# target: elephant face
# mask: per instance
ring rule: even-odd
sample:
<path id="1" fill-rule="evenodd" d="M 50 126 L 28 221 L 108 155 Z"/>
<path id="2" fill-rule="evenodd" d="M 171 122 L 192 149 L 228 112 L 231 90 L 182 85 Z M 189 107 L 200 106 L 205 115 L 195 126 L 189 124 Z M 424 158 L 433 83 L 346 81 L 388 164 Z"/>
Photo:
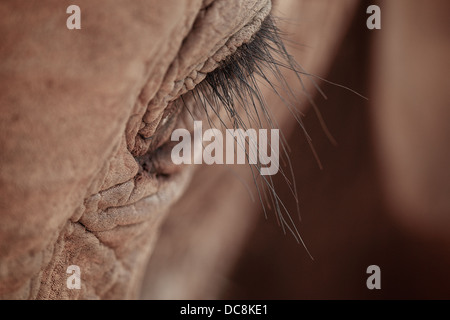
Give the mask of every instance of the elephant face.
<path id="1" fill-rule="evenodd" d="M 243 1 L 137 1 L 132 4 L 99 5 L 88 1 L 78 3 L 82 13 L 82 30 L 69 30 L 65 26 L 66 15 L 64 4 L 50 2 L 34 6 L 19 2 L 0 5 L 2 14 L 10 17 L 4 24 L 7 45 L 2 52 L 2 103 L 3 107 L 1 143 L 2 149 L 2 205 L 0 294 L 7 298 L 129 298 L 135 296 L 163 214 L 185 189 L 191 169 L 172 165 L 165 146 L 172 128 L 189 126 L 184 115 L 170 110 L 179 97 L 196 86 L 241 44 L 250 40 L 272 9 L 270 1 Z M 66 270 L 69 265 L 78 265 L 83 275 L 81 290 L 68 290 L 66 286 Z"/>
<path id="2" fill-rule="evenodd" d="M 220 227 L 239 243 L 252 221 L 248 196 L 239 191 L 224 171 L 174 164 L 170 157 L 173 144 L 170 139 L 172 131 L 181 127 L 193 131 L 194 120 L 215 121 L 217 126 L 233 126 L 249 117 L 249 127 L 258 114 L 250 111 L 255 102 L 262 115 L 271 113 L 266 125 L 273 119 L 287 134 L 297 122 L 283 96 L 276 88 L 283 87 L 284 93 L 295 95 L 302 112 L 316 85 L 307 74 L 323 74 L 329 66 L 334 52 L 345 32 L 358 0 L 272 0 L 153 0 L 119 1 L 109 4 L 80 0 L 76 3 L 81 9 L 81 29 L 70 30 L 66 27 L 67 5 L 55 0 L 32 2 L 22 0 L 0 3 L 2 44 L 0 51 L 1 90 L 0 99 L 0 191 L 0 297 L 14 299 L 94 299 L 137 298 L 146 266 L 158 235 L 158 229 L 171 206 L 184 194 L 193 198 L 196 205 L 217 201 L 219 191 L 234 196 L 233 200 L 220 199 L 215 208 L 231 222 Z M 78 266 L 81 273 L 81 288 L 75 290 L 68 288 L 67 277 L 71 266 Z M 308 46 L 284 46 L 279 35 Z M 192 225 L 213 212 L 205 205 Z M 242 179 L 252 181 L 252 172 L 237 170 Z M 207 192 L 199 193 L 199 183 L 204 184 Z M 202 178 L 188 186 L 193 175 Z M 289 23 L 301 15 L 300 24 Z M 302 88 L 292 94 L 290 88 Z M 176 210 L 188 210 L 179 204 Z M 286 19 L 276 20 L 277 14 Z M 265 86 L 257 84 L 266 79 Z"/>
<path id="3" fill-rule="evenodd" d="M 254 101 L 263 116 L 265 108 L 287 136 L 297 122 L 284 98 L 292 94 L 300 111 L 304 111 L 316 85 L 308 73 L 321 75 L 326 71 L 358 4 L 357 0 L 166 0 L 116 1 L 112 4 L 76 1 L 81 10 L 81 29 L 70 30 L 66 27 L 67 5 L 55 0 L 33 2 L 20 0 L 0 3 L 2 44 L 0 48 L 0 169 L 0 298 L 19 299 L 95 299 L 136 298 L 162 222 L 173 204 L 183 195 L 188 200 L 177 204 L 174 210 L 193 213 L 183 233 L 173 236 L 172 241 L 186 241 L 192 226 L 209 217 L 223 217 L 203 226 L 208 232 L 199 237 L 209 253 L 221 246 L 214 239 L 219 233 L 228 234 L 229 246 L 237 249 L 254 220 L 254 209 L 248 196 L 225 168 L 176 165 L 171 161 L 171 133 L 178 128 L 193 130 L 193 119 L 215 122 L 217 126 L 233 126 L 248 117 L 250 122 L 259 116 L 251 111 Z M 408 39 L 408 53 L 432 55 L 429 51 L 416 50 L 414 37 L 403 37 L 425 5 L 420 3 L 403 12 L 406 2 L 396 1 L 386 21 L 400 21 L 399 36 L 385 37 L 379 43 L 394 43 L 392 51 L 378 48 L 380 65 L 387 62 L 391 74 L 380 72 L 375 90 L 383 107 L 375 112 L 380 144 L 391 181 L 391 197 L 408 203 L 408 214 L 418 208 L 424 194 L 430 203 L 435 189 L 420 187 L 431 185 L 440 191 L 435 212 L 448 212 L 446 163 L 413 156 L 422 144 L 437 155 L 447 142 L 445 128 L 446 98 L 430 109 L 429 128 L 418 133 L 409 125 L 400 106 L 409 95 L 408 89 L 390 91 L 401 82 L 397 76 L 406 72 L 414 75 L 415 59 L 400 59 L 405 53 L 397 39 Z M 443 57 L 449 54 L 444 46 L 448 21 L 443 15 L 449 3 L 442 1 L 422 19 L 440 16 L 438 27 L 421 30 L 424 35 Z M 69 289 L 67 279 L 75 265 L 81 273 L 81 289 Z M 445 81 L 430 82 L 425 98 L 441 96 L 437 91 Z M 218 251 L 222 265 L 231 264 L 237 251 Z M 252 185 L 253 174 L 241 166 L 234 172 Z M 420 77 L 410 76 L 407 82 L 413 87 L 424 85 Z M 430 79 L 444 79 L 436 76 L 445 68 L 430 69 Z M 409 116 L 422 124 L 422 115 L 419 111 Z M 279 35 L 300 45 L 281 44 Z M 162 278 L 156 290 L 164 290 L 166 278 Z M 404 149 L 393 143 L 398 133 Z M 435 224 L 446 231 L 446 225 L 436 218 Z M 404 166 L 404 154 L 415 159 Z M 208 266 L 202 266 L 204 275 Z"/>
<path id="4" fill-rule="evenodd" d="M 192 128 L 191 113 L 197 113 L 195 102 L 187 102 L 184 109 L 176 106 L 181 96 L 193 91 L 205 78 L 220 66 L 244 44 L 251 42 L 273 9 L 270 0 L 197 1 L 138 1 L 108 5 L 82 1 L 77 4 L 81 9 L 82 22 L 80 31 L 65 28 L 67 16 L 64 4 L 49 1 L 38 5 L 23 2 L 3 3 L 0 7 L 3 16 L 8 18 L 2 22 L 6 44 L 1 52 L 2 71 L 1 161 L 2 165 L 1 190 L 2 223 L 0 227 L 0 295 L 5 298 L 51 299 L 56 298 L 127 298 L 136 297 L 145 267 L 157 234 L 157 229 L 168 208 L 184 191 L 191 175 L 192 168 L 174 165 L 169 158 L 170 145 L 168 139 L 173 128 Z M 79 266 L 83 279 L 80 290 L 67 290 L 67 268 L 72 265 Z"/>
<path id="5" fill-rule="evenodd" d="M 82 20 L 81 30 L 68 30 L 65 26 L 67 15 L 63 3 L 49 1 L 38 5 L 23 2 L 3 3 L 0 7 L 3 16 L 8 18 L 2 22 L 6 43 L 1 52 L 2 69 L 1 164 L 1 198 L 2 222 L 0 226 L 0 295 L 5 298 L 36 299 L 85 298 L 89 299 L 132 298 L 138 294 L 144 270 L 156 238 L 158 228 L 168 208 L 184 192 L 192 174 L 192 167 L 174 165 L 170 159 L 170 133 L 176 128 L 192 128 L 192 114 L 204 119 L 206 114 L 198 111 L 199 104 L 192 93 L 209 79 L 210 91 L 214 89 L 208 76 L 234 59 L 235 63 L 242 56 L 241 47 L 252 43 L 269 19 L 273 8 L 270 0 L 256 0 L 172 1 L 135 1 L 111 5 L 80 1 Z M 66 283 L 68 266 L 79 266 L 82 281 L 80 290 L 69 290 Z M 334 19 L 326 27 L 336 35 L 336 26 L 345 25 L 343 19 Z M 329 57 L 311 58 L 310 66 L 325 66 Z M 282 10 L 302 5 L 286 1 L 276 5 Z M 291 117 L 288 112 L 275 109 L 282 122 Z M 306 10 L 321 12 L 321 6 L 302 4 Z M 327 37 L 330 48 L 337 42 L 337 37 Z M 267 95 L 263 87 L 261 95 L 271 100 L 277 94 Z M 271 38 L 275 29 L 271 25 L 265 36 Z M 354 6 L 350 0 L 343 9 L 330 5 L 337 10 L 342 10 Z M 247 51 L 246 64 L 254 61 Z M 295 75 L 285 75 L 288 82 Z"/>

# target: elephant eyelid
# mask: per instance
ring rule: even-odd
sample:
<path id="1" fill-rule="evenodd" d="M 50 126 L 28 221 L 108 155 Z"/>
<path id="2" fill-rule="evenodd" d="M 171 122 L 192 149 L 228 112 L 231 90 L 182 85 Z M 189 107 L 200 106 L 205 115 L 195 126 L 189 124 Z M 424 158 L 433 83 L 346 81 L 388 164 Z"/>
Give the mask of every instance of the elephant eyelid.
<path id="1" fill-rule="evenodd" d="M 255 75 L 260 75 L 273 89 L 274 87 L 264 72 L 264 67 L 269 67 L 270 72 L 281 75 L 279 67 L 294 68 L 285 61 L 288 55 L 280 36 L 280 32 L 274 22 L 273 18 L 269 15 L 262 21 L 260 28 L 247 43 L 243 43 L 235 52 L 220 62 L 217 68 L 206 74 L 205 78 L 191 90 L 183 94 L 173 101 L 177 108 L 184 108 L 194 117 L 186 102 L 188 97 L 192 97 L 196 106 L 200 106 L 200 111 L 207 113 L 210 106 L 216 114 L 222 106 L 230 118 L 237 122 L 235 126 L 244 126 L 243 122 L 236 108 L 235 104 L 245 105 L 250 102 L 257 114 L 257 103 L 263 110 L 263 114 L 267 115 L 264 102 L 256 81 Z M 154 140 L 154 135 L 150 136 L 140 134 L 141 139 L 148 141 Z M 258 127 L 262 127 L 262 122 L 258 121 Z M 267 117 L 267 122 L 272 123 L 271 119 Z M 249 117 L 248 108 L 244 108 Z"/>
<path id="2" fill-rule="evenodd" d="M 274 125 L 259 88 L 257 78 L 261 79 L 280 96 L 277 88 L 270 79 L 277 79 L 285 91 L 291 91 L 281 72 L 282 68 L 291 70 L 298 74 L 303 73 L 297 64 L 287 52 L 282 39 L 282 34 L 277 27 L 273 18 L 269 14 L 262 23 L 260 28 L 247 43 L 243 43 L 234 53 L 221 62 L 219 66 L 213 71 L 208 73 L 203 81 L 192 90 L 184 94 L 179 100 L 184 104 L 183 96 L 191 95 L 204 112 L 208 113 L 208 107 L 218 114 L 219 108 L 223 107 L 229 119 L 233 121 L 233 126 L 245 128 L 243 117 L 254 120 L 252 124 L 258 127 L 263 127 L 263 121 L 273 127 Z M 236 107 L 237 104 L 242 106 L 245 114 L 241 116 Z"/>
<path id="3" fill-rule="evenodd" d="M 189 102 L 194 102 L 194 109 L 203 112 L 206 116 L 209 124 L 212 128 L 218 122 L 210 116 L 219 119 L 221 128 L 227 128 L 230 120 L 233 129 L 264 128 L 262 127 L 277 128 L 276 122 L 272 118 L 272 114 L 266 103 L 259 86 L 263 84 L 279 96 L 281 101 L 307 135 L 301 119 L 301 114 L 285 96 L 289 96 L 293 101 L 297 100 L 282 72 L 287 69 L 295 74 L 301 89 L 305 91 L 302 75 L 310 76 L 288 53 L 282 40 L 282 34 L 277 27 L 273 18 L 269 15 L 262 23 L 260 29 L 249 42 L 241 45 L 234 54 L 223 61 L 218 68 L 206 75 L 205 79 L 194 88 L 174 101 L 181 104 L 180 108 L 184 107 L 195 121 L 193 113 L 189 108 Z M 254 173 L 260 172 L 261 164 L 251 165 L 252 175 L 264 212 L 266 212 L 265 201 L 273 209 L 284 229 L 290 230 L 297 242 L 304 244 L 290 216 L 281 203 L 272 179 L 267 179 L 263 176 Z M 297 200 L 297 193 L 296 188 L 287 177 L 294 180 L 293 172 L 283 134 L 281 133 L 280 145 L 281 155 L 286 163 L 286 167 L 290 169 L 290 173 L 279 167 L 279 173 L 283 176 L 293 195 Z M 313 147 L 308 139 L 309 146 Z M 223 108 L 225 112 L 219 112 Z"/>
<path id="4" fill-rule="evenodd" d="M 228 128 L 226 119 L 230 121 L 233 129 L 264 128 L 262 127 L 277 128 L 276 122 L 272 118 L 272 114 L 266 103 L 259 86 L 262 83 L 280 97 L 281 100 L 304 130 L 300 114 L 283 96 L 287 94 L 295 98 L 293 93 L 282 73 L 281 69 L 287 69 L 295 73 L 302 89 L 304 87 L 300 75 L 306 74 L 288 53 L 282 40 L 282 34 L 276 26 L 273 18 L 269 15 L 262 23 L 259 31 L 255 33 L 250 41 L 241 45 L 234 54 L 223 61 L 218 68 L 206 75 L 205 79 L 194 88 L 177 99 L 189 112 L 193 116 L 186 102 L 194 100 L 194 108 L 198 108 L 206 114 L 210 127 L 218 122 L 210 116 L 217 116 L 222 128 Z M 263 175 L 254 174 L 262 169 L 260 164 L 251 165 L 253 179 L 264 211 L 266 212 L 265 201 L 274 209 L 279 221 L 282 221 L 284 229 L 288 229 L 299 243 L 303 242 L 288 212 L 285 211 L 271 179 L 266 179 Z M 288 168 L 292 168 L 285 143 L 284 137 L 281 132 L 280 147 Z M 293 186 L 287 176 L 291 175 L 290 179 L 294 179 L 291 169 L 290 174 L 280 167 L 279 171 L 288 185 Z M 292 193 L 297 199 L 297 192 L 295 187 L 291 188 Z M 224 113 L 218 110 L 224 109 Z M 193 98 L 188 101 L 187 97 Z"/>

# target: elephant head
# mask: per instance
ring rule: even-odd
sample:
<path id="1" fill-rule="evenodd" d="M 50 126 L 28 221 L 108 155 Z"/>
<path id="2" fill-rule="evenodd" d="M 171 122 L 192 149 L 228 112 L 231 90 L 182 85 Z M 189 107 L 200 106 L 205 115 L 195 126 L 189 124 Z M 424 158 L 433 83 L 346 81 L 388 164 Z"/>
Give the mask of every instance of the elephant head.
<path id="1" fill-rule="evenodd" d="M 207 120 L 208 95 L 220 93 L 215 106 L 223 109 L 227 88 L 235 89 L 232 83 L 219 83 L 230 79 L 225 69 L 240 67 L 236 82 L 248 84 L 247 91 L 255 90 L 253 84 L 245 81 L 255 73 L 265 76 L 264 70 L 274 70 L 278 63 L 288 63 L 288 67 L 268 76 L 269 84 L 279 76 L 290 86 L 298 85 L 299 74 L 303 72 L 322 74 L 328 68 L 335 48 L 342 39 L 357 1 L 275 1 L 265 0 L 117 1 L 113 4 L 79 0 L 77 4 L 81 10 L 81 29 L 68 30 L 66 4 L 49 0 L 43 2 L 15 1 L 0 3 L 2 39 L 0 54 L 1 75 L 0 178 L 0 297 L 12 299 L 105 299 L 138 297 L 145 269 L 158 235 L 158 229 L 171 206 L 185 193 L 195 193 L 193 186 L 188 187 L 192 175 L 200 175 L 201 168 L 176 165 L 170 159 L 170 134 L 176 128 L 192 129 L 194 116 Z M 268 85 L 259 87 L 257 97 L 269 107 L 279 126 L 288 132 L 295 122 L 289 109 L 280 102 L 279 92 Z M 78 265 L 82 275 L 81 289 L 74 290 L 67 287 L 68 267 Z M 280 29 L 292 40 L 314 46 L 314 50 L 306 50 L 302 47 L 277 46 Z M 296 98 L 304 103 L 314 91 L 314 81 L 303 75 L 306 83 Z M 222 179 L 206 176 L 216 182 L 209 194 L 212 201 L 215 187 L 232 185 L 228 177 L 215 173 Z M 241 112 L 250 106 L 252 93 L 235 103 Z M 300 13 L 317 19 L 307 19 L 298 26 L 288 22 Z M 248 199 L 234 203 L 236 212 L 249 211 Z M 281 62 L 264 54 L 273 49 L 285 59 Z M 249 48 L 258 40 L 274 42 L 266 47 Z M 230 115 L 225 109 L 210 117 L 221 120 L 221 114 Z M 242 225 L 251 224 L 251 218 L 243 218 Z M 252 179 L 248 172 L 240 172 L 245 179 Z M 301 62 L 304 70 L 294 64 L 294 60 Z M 278 21 L 277 14 L 287 19 Z"/>
<path id="2" fill-rule="evenodd" d="M 135 1 L 131 3 L 97 4 L 87 1 L 78 1 L 81 13 L 81 29 L 68 30 L 66 8 L 63 3 L 52 1 L 43 3 L 13 2 L 1 4 L 3 34 L 2 63 L 1 202 L 2 218 L 0 237 L 0 292 L 2 297 L 41 299 L 66 298 L 136 298 L 145 267 L 157 234 L 157 230 L 168 208 L 185 191 L 193 168 L 175 165 L 170 161 L 168 140 L 172 129 L 191 127 L 190 112 L 176 107 L 176 102 L 200 85 L 205 78 L 236 53 L 242 45 L 251 43 L 274 9 L 270 0 L 195 1 Z M 83 279 L 80 290 L 67 290 L 67 268 L 72 265 L 79 266 Z M 341 17 L 328 22 L 329 29 L 345 24 Z M 298 4 L 284 1 L 279 7 L 300 9 Z M 320 12 L 319 7 L 306 3 L 303 8 Z M 328 60 L 326 53 L 314 63 L 320 65 Z M 336 41 L 328 35 L 326 46 L 333 46 Z M 353 0 L 345 4 L 351 8 Z"/>

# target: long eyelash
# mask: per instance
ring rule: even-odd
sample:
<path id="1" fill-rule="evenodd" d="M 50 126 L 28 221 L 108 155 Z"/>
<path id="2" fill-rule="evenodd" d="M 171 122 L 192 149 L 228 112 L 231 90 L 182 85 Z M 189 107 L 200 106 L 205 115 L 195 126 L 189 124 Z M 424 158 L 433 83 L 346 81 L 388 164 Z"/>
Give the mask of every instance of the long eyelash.
<path id="1" fill-rule="evenodd" d="M 281 72 L 282 69 L 288 69 L 296 74 L 303 92 L 314 106 L 313 102 L 311 97 L 306 91 L 302 76 L 311 76 L 300 67 L 288 53 L 283 43 L 281 34 L 270 15 L 263 22 L 260 29 L 249 42 L 242 45 L 215 70 L 207 75 L 205 79 L 193 90 L 187 93 L 179 100 L 194 118 L 185 101 L 188 95 L 194 100 L 197 106 L 201 106 L 207 117 L 210 127 L 215 127 L 213 117 L 219 120 L 222 128 L 227 128 L 226 120 L 232 123 L 233 129 L 261 128 L 267 125 L 271 130 L 279 127 L 266 103 L 260 89 L 260 85 L 268 87 L 274 91 L 301 127 L 320 167 L 320 161 L 312 145 L 311 139 L 305 130 L 301 117 L 302 115 L 289 100 L 296 101 L 295 95 Z M 267 217 L 267 210 L 273 208 L 276 214 L 277 220 L 285 234 L 288 229 L 292 234 L 298 243 L 302 243 L 308 253 L 312 258 L 288 210 L 277 193 L 271 176 L 264 176 L 260 174 L 261 164 L 250 165 L 252 176 L 265 216 Z M 300 217 L 299 203 L 293 168 L 289 156 L 289 151 L 286 139 L 281 131 L 280 144 L 282 152 L 280 162 L 284 161 L 288 172 L 285 172 L 280 163 L 279 171 L 288 185 L 297 205 L 297 211 Z M 225 109 L 226 119 L 222 119 L 221 108 Z M 269 79 L 276 79 L 275 84 Z M 322 122 L 326 133 L 328 131 Z M 247 161 L 248 155 L 246 150 Z"/>

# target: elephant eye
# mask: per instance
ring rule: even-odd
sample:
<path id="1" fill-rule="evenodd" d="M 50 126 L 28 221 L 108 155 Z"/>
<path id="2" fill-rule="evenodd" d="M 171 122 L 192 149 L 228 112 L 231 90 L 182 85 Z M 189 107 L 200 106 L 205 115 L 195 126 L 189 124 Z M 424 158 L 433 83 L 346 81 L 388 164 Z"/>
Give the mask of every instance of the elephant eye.
<path id="1" fill-rule="evenodd" d="M 283 43 L 280 30 L 276 26 L 273 19 L 269 14 L 262 23 L 260 28 L 247 43 L 243 43 L 235 52 L 220 63 L 219 67 L 206 75 L 205 79 L 192 90 L 184 94 L 179 100 L 185 105 L 187 95 L 194 99 L 196 106 L 208 114 L 212 113 L 218 115 L 220 108 L 225 109 L 227 118 L 232 121 L 234 127 L 245 129 L 249 127 L 260 128 L 266 125 L 275 127 L 269 111 L 259 88 L 260 83 L 271 88 L 284 102 L 286 94 L 295 99 L 292 91 L 289 87 L 281 71 L 283 69 L 288 69 L 296 73 L 301 83 L 299 75 L 304 73 L 299 66 L 288 53 Z M 286 102 L 286 105 L 290 110 L 301 126 L 300 113 L 293 109 L 290 104 Z M 276 85 L 270 79 L 276 79 Z"/>
<path id="2" fill-rule="evenodd" d="M 220 63 L 218 68 L 206 75 L 205 79 L 192 90 L 183 95 L 174 102 L 179 103 L 192 115 L 196 109 L 202 110 L 207 117 L 210 126 L 214 126 L 218 118 L 222 127 L 228 128 L 230 121 L 233 128 L 246 130 L 250 128 L 258 129 L 263 127 L 276 129 L 276 124 L 262 94 L 259 86 L 263 85 L 274 91 L 280 98 L 303 129 L 300 112 L 288 100 L 296 100 L 294 95 L 283 75 L 282 70 L 287 69 L 295 73 L 303 90 L 301 75 L 307 75 L 288 53 L 282 40 L 281 33 L 269 15 L 262 23 L 260 28 L 248 42 L 243 44 L 230 56 Z M 259 165 L 251 165 L 254 182 L 257 188 L 264 212 L 266 209 L 262 199 L 266 199 L 274 209 L 283 229 L 289 229 L 298 242 L 303 242 L 291 218 L 274 187 L 272 180 L 256 173 L 260 171 Z M 293 172 L 283 137 L 280 142 L 281 156 L 287 165 L 288 173 L 281 166 L 278 171 L 285 179 L 294 197 L 297 198 L 297 192 L 294 184 L 289 181 L 294 179 Z M 225 119 L 223 112 L 219 112 L 223 108 L 225 112 Z"/>
<path id="3" fill-rule="evenodd" d="M 310 95 L 305 91 L 304 78 L 309 79 L 324 98 L 327 98 L 314 80 L 319 80 L 347 90 L 367 100 L 368 99 L 350 88 L 327 80 L 318 76 L 307 73 L 294 59 L 288 52 L 283 42 L 283 34 L 278 28 L 273 17 L 269 14 L 262 23 L 260 28 L 247 43 L 243 43 L 235 52 L 220 63 L 219 67 L 206 75 L 205 79 L 192 90 L 186 93 L 179 99 L 185 106 L 186 96 L 192 97 L 196 106 L 205 112 L 207 116 L 211 114 L 217 115 L 223 126 L 225 124 L 220 117 L 219 109 L 225 109 L 226 118 L 232 121 L 234 129 L 260 128 L 266 125 L 274 129 L 276 125 L 261 93 L 260 84 L 274 92 L 303 130 L 320 168 L 321 164 L 301 120 L 302 114 L 295 106 L 296 98 L 292 89 L 282 74 L 283 69 L 294 73 L 298 81 L 298 88 L 304 93 L 311 104 L 319 119 L 324 132 L 332 143 L 336 143 L 329 131 L 319 111 L 312 100 Z"/>

